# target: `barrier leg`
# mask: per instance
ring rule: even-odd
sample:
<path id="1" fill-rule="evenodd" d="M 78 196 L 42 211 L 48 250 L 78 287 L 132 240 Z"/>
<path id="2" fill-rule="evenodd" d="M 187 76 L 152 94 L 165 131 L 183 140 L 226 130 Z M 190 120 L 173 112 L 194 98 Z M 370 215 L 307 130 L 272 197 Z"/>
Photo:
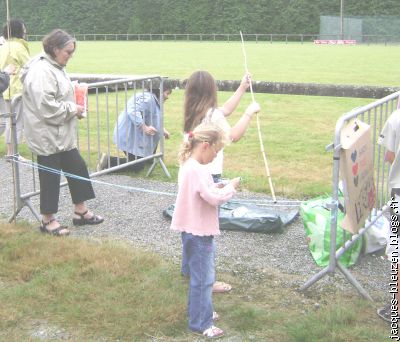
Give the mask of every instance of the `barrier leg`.
<path id="1" fill-rule="evenodd" d="M 22 209 L 26 206 L 30 209 L 33 214 L 38 220 L 40 223 L 40 216 L 34 208 L 32 204 L 29 199 L 23 199 L 21 193 L 20 171 L 19 164 L 19 155 L 17 137 L 16 118 L 16 114 L 13 110 L 15 103 L 19 100 L 19 96 L 12 99 L 10 106 L 10 111 L 9 118 L 11 121 L 11 126 L 12 132 L 11 136 L 13 147 L 13 156 L 11 161 L 13 170 L 12 170 L 14 177 L 14 192 L 16 204 L 16 208 L 14 212 L 8 221 L 10 223 L 16 220 L 16 218 Z"/>
<path id="2" fill-rule="evenodd" d="M 152 164 L 149 169 L 146 175 L 146 177 L 150 176 L 153 171 L 155 167 L 157 162 L 161 164 L 160 165 L 163 171 L 168 178 L 171 178 L 171 176 L 169 172 L 162 159 L 160 158 L 154 158 Z"/>
<path id="3" fill-rule="evenodd" d="M 363 288 L 358 282 L 352 275 L 349 271 L 338 262 L 337 265 L 337 266 L 339 269 L 350 283 L 352 284 L 363 297 L 371 301 L 373 301 L 372 297 L 368 294 L 368 292 L 363 289 Z"/>
<path id="4" fill-rule="evenodd" d="M 8 220 L 9 223 L 13 222 L 16 218 L 22 209 L 26 206 L 27 206 L 39 222 L 41 221 L 41 219 L 40 215 L 34 208 L 30 200 L 23 200 L 19 203 L 18 207 L 13 214 Z"/>
<path id="5" fill-rule="evenodd" d="M 41 222 L 41 218 L 40 214 L 36 211 L 30 200 L 24 200 L 25 204 L 31 211 L 38 221 L 39 222 Z"/>
<path id="6" fill-rule="evenodd" d="M 22 210 L 23 206 L 18 206 L 18 207 L 10 217 L 8 220 L 8 223 L 10 223 L 14 221 L 21 210 Z"/>
<path id="7" fill-rule="evenodd" d="M 15 99 L 10 102 L 10 106 L 9 111 L 10 109 L 8 120 L 12 121 L 11 122 L 11 141 L 13 148 L 13 153 L 11 161 L 13 177 L 14 179 L 14 208 L 16 208 L 13 214 L 9 219 L 9 223 L 13 222 L 17 216 L 24 206 L 24 202 L 21 199 L 20 174 L 18 159 L 19 155 L 18 150 L 17 136 L 16 121 L 16 114 L 13 110 L 16 99 Z"/>
<path id="8" fill-rule="evenodd" d="M 152 164 L 149 169 L 147 173 L 146 172 L 146 177 L 149 177 L 153 171 L 155 167 L 157 160 L 156 162 L 156 158 L 154 158 Z"/>
<path id="9" fill-rule="evenodd" d="M 166 166 L 161 158 L 160 157 L 159 161 L 162 168 L 164 172 L 168 178 L 171 178 L 171 176 Z"/>
<path id="10" fill-rule="evenodd" d="M 21 194 L 20 171 L 18 157 L 19 157 L 18 150 L 18 145 L 14 143 L 15 153 L 12 160 L 12 165 L 14 176 L 14 189 L 16 205 L 16 209 L 8 221 L 10 223 L 14 221 L 22 209 L 26 206 L 30 209 L 33 214 L 38 220 L 40 223 L 40 216 L 34 208 L 32 204 L 29 199 L 23 199 Z M 13 125 L 13 129 L 15 128 Z"/>
<path id="11" fill-rule="evenodd" d="M 298 289 L 301 291 L 304 291 L 310 287 L 312 285 L 321 279 L 327 274 L 330 273 L 330 267 L 327 267 L 325 268 L 316 274 L 312 277 Z"/>

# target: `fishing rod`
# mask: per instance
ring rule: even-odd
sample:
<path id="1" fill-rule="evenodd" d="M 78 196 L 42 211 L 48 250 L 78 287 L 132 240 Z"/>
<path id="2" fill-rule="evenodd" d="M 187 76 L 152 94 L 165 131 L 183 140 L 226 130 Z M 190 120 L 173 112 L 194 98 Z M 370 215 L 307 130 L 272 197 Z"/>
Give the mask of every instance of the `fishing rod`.
<path id="1" fill-rule="evenodd" d="M 276 203 L 277 202 L 270 172 L 268 165 L 267 157 L 265 151 L 263 142 L 261 134 L 261 130 L 259 118 L 258 113 L 256 113 L 256 119 L 258 135 L 260 146 L 261 151 L 263 158 L 265 168 L 271 193 L 274 203 Z M 247 63 L 247 57 L 244 42 L 242 31 L 240 31 L 241 43 L 244 60 L 245 71 L 247 75 L 249 73 Z M 252 101 L 254 104 L 255 100 L 253 89 L 252 86 L 252 82 L 250 79 L 250 90 L 252 98 Z"/>

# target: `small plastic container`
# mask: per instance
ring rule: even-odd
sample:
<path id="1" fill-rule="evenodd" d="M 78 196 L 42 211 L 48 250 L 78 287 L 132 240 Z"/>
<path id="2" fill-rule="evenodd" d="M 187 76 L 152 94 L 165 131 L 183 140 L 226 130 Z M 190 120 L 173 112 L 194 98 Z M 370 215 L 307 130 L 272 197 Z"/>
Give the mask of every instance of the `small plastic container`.
<path id="1" fill-rule="evenodd" d="M 82 114 L 83 118 L 87 116 L 87 103 L 88 85 L 85 83 L 81 83 L 75 82 L 74 84 L 75 100 L 77 105 L 80 105 L 84 107 L 84 111 Z"/>

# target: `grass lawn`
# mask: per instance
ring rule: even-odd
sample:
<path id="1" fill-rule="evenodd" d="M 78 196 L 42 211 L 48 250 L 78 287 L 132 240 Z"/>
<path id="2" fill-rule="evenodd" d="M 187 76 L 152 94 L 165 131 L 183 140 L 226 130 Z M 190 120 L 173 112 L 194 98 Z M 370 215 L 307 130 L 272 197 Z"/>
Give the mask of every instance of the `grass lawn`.
<path id="1" fill-rule="evenodd" d="M 39 341 L 46 337 L 55 340 L 82 341 L 149 341 L 172 342 L 201 341 L 188 331 L 186 316 L 187 282 L 180 277 L 178 265 L 174 265 L 159 256 L 115 242 L 96 242 L 70 238 L 56 238 L 39 234 L 29 227 L 0 224 L 0 341 Z M 239 275 L 224 274 L 223 279 L 233 284 L 234 290 L 228 294 L 214 296 L 214 304 L 221 318 L 218 325 L 226 331 L 228 341 L 315 342 L 385 342 L 390 332 L 389 325 L 379 319 L 375 312 L 375 305 L 361 299 L 353 293 L 328 287 L 321 291 L 310 291 L 304 294 L 295 291 L 293 286 L 287 285 L 299 280 L 294 276 L 271 272 L 256 281 L 251 280 L 243 281 Z"/>
<path id="2" fill-rule="evenodd" d="M 261 43 L 249 42 L 245 44 L 247 55 L 248 67 L 255 80 L 282 82 L 319 83 L 398 86 L 398 78 L 400 67 L 395 61 L 400 60 L 400 45 L 388 45 L 322 46 L 309 43 L 305 44 L 293 43 Z M 91 73 L 134 74 L 158 74 L 174 78 L 187 78 L 193 71 L 202 69 L 207 70 L 217 79 L 240 79 L 244 71 L 244 64 L 241 44 L 237 42 L 138 42 L 113 41 L 89 42 L 82 41 L 77 43 L 77 52 L 68 65 L 68 72 Z M 41 47 L 40 42 L 30 42 L 32 55 L 40 51 Z"/>
<path id="3" fill-rule="evenodd" d="M 256 99 L 262 107 L 260 118 L 264 144 L 273 183 L 277 195 L 300 198 L 309 197 L 330 191 L 332 156 L 330 152 L 325 152 L 325 146 L 332 142 L 336 120 L 343 114 L 354 108 L 370 103 L 372 99 L 365 99 L 255 94 Z M 255 80 L 294 82 L 397 86 L 400 67 L 395 61 L 400 58 L 400 46 L 394 45 L 319 46 L 310 44 L 288 43 L 262 43 L 248 42 L 246 46 L 249 69 Z M 218 79 L 241 79 L 244 70 L 241 46 L 238 42 L 103 42 L 78 42 L 77 51 L 67 68 L 72 73 L 153 74 L 158 74 L 174 78 L 186 79 L 194 70 L 207 69 Z M 253 191 L 270 192 L 260 151 L 255 118 L 250 127 L 243 140 L 226 148 L 224 172 L 226 177 L 240 176 L 244 177 L 243 187 Z M 165 126 L 173 135 L 166 143 L 165 162 L 175 181 L 177 170 L 176 156 L 181 139 L 182 121 L 183 91 L 175 90 L 165 106 Z M 243 98 L 237 110 L 228 120 L 234 124 L 251 100 L 247 93 Z M 30 45 L 32 56 L 41 50 L 40 42 L 31 42 Z M 219 92 L 219 103 L 223 103 L 232 93 Z M 110 110 L 115 110 L 115 101 L 109 100 Z M 102 128 L 102 142 L 108 133 Z M 97 155 L 91 158 L 94 167 Z M 90 107 L 94 108 L 93 98 Z M 24 154 L 27 148 L 21 147 Z M 163 176 L 157 171 L 155 175 Z"/>

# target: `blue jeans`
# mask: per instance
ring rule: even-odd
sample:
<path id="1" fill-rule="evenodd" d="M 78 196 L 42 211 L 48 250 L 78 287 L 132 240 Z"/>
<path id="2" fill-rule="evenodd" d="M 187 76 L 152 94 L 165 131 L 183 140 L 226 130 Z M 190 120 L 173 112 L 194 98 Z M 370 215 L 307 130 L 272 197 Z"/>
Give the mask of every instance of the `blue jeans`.
<path id="1" fill-rule="evenodd" d="M 181 274 L 186 277 L 189 277 L 189 267 L 186 253 L 184 249 L 183 248 L 182 252 Z M 214 174 L 212 175 L 214 183 L 219 183 L 221 180 L 221 174 Z M 182 238 L 182 245 L 183 243 L 183 236 Z M 219 213 L 219 207 L 218 209 L 218 215 Z"/>
<path id="2" fill-rule="evenodd" d="M 215 280 L 215 266 L 214 264 L 215 250 L 214 236 L 197 236 L 186 232 L 182 232 L 183 249 L 186 253 L 189 266 L 190 281 L 188 301 L 189 329 L 196 332 L 202 332 L 212 326 L 213 322 L 212 287 Z"/>

